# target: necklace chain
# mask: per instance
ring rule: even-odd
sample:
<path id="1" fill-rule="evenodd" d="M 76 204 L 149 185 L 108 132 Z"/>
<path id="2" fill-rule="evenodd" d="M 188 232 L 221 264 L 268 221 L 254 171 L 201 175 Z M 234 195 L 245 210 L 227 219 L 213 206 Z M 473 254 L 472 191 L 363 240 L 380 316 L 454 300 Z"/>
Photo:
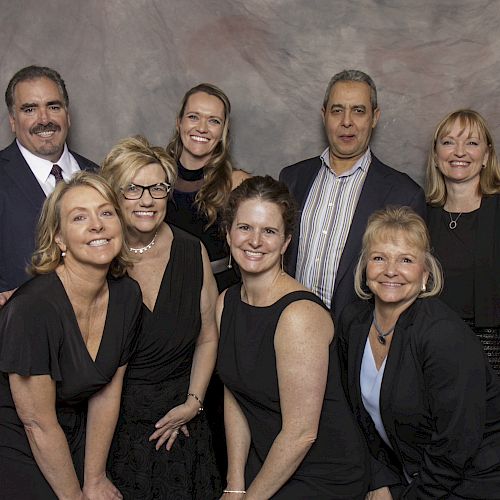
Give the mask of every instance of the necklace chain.
<path id="1" fill-rule="evenodd" d="M 158 230 L 157 230 L 150 243 L 145 246 L 141 248 L 137 248 L 129 247 L 130 251 L 136 254 L 141 254 L 151 249 L 155 244 L 156 237 L 158 233 Z"/>
<path id="2" fill-rule="evenodd" d="M 463 212 L 460 212 L 456 218 L 454 220 L 451 213 L 449 213 L 450 220 L 449 225 L 450 230 L 454 230 L 457 226 L 457 223 Z"/>
<path id="3" fill-rule="evenodd" d="M 381 345 L 386 345 L 386 337 L 392 333 L 393 333 L 394 330 L 396 325 L 395 323 L 388 331 L 384 333 L 381 328 L 376 321 L 375 312 L 373 314 L 373 319 L 372 323 L 377 333 L 377 339 Z"/>

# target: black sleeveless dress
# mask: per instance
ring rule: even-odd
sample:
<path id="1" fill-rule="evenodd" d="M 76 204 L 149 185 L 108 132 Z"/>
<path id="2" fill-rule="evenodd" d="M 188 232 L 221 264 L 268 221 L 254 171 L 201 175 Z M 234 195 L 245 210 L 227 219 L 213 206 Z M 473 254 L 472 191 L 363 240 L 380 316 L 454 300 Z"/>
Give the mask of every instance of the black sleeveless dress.
<path id="1" fill-rule="evenodd" d="M 220 477 L 217 471 L 209 428 L 203 412 L 188 423 L 189 437 L 180 432 L 171 450 L 167 451 L 164 446 L 156 452 L 155 442 L 149 442 L 148 438 L 155 431 L 154 424 L 174 407 L 184 403 L 186 399 L 195 345 L 201 328 L 200 297 L 203 280 L 203 267 L 199 240 L 172 226 L 174 237 L 169 261 L 166 267 L 153 312 L 144 306 L 142 333 L 138 341 L 136 353 L 129 363 L 122 395 L 122 406 L 108 462 L 108 468 L 114 483 L 126 499 L 141 500 L 157 499 L 166 500 L 208 500 L 220 497 L 221 491 Z"/>
<path id="2" fill-rule="evenodd" d="M 233 286 L 226 293 L 221 323 L 221 333 L 217 368 L 223 382 L 238 402 L 248 422 L 251 434 L 251 444 L 245 472 L 246 486 L 248 487 L 259 471 L 282 425 L 274 343 L 275 330 L 282 312 L 293 301 L 308 300 L 324 306 L 320 299 L 310 292 L 300 291 L 289 293 L 268 307 L 255 307 L 243 302 L 240 297 L 240 286 Z M 287 500 L 299 500 L 364 499 L 367 491 L 366 446 L 350 410 L 341 385 L 336 349 L 336 342 L 332 342 L 330 349 L 330 360 L 326 392 L 316 441 L 294 474 L 272 498 Z"/>

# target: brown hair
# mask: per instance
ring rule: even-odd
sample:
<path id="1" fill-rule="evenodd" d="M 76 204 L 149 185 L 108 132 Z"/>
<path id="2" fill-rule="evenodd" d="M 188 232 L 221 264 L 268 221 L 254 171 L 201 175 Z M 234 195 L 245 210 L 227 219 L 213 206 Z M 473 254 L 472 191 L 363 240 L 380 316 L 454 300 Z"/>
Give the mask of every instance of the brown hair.
<path id="1" fill-rule="evenodd" d="M 285 238 L 293 234 L 297 217 L 297 208 L 294 200 L 285 184 L 272 178 L 270 175 L 264 176 L 256 176 L 245 180 L 236 188 L 231 193 L 224 211 L 222 221 L 224 230 L 228 232 L 232 225 L 238 209 L 241 203 L 247 200 L 256 198 L 263 201 L 273 203 L 279 206 L 283 218 L 285 234 Z"/>
<path id="2" fill-rule="evenodd" d="M 215 148 L 208 164 L 204 166 L 204 181 L 203 185 L 196 195 L 195 202 L 197 208 L 200 213 L 205 214 L 208 220 L 208 227 L 214 224 L 226 201 L 231 191 L 232 185 L 232 175 L 233 167 L 229 149 L 230 145 L 230 134 L 229 130 L 231 106 L 228 98 L 222 90 L 214 85 L 207 83 L 202 83 L 187 91 L 182 100 L 180 109 L 177 115 L 177 121 L 182 120 L 189 97 L 197 93 L 203 92 L 220 99 L 224 106 L 224 122 L 222 136 L 220 141 Z M 183 145 L 177 126 L 166 148 L 167 153 L 177 162 L 183 151 Z"/>
<path id="3" fill-rule="evenodd" d="M 117 199 L 108 183 L 100 175 L 84 171 L 76 173 L 68 182 L 60 182 L 45 202 L 43 206 L 37 229 L 36 249 L 32 257 L 28 271 L 34 275 L 51 273 L 62 261 L 61 251 L 56 242 L 56 238 L 61 228 L 61 202 L 65 195 L 76 187 L 89 187 L 94 189 L 106 200 L 112 204 L 119 218 L 124 241 L 124 228 Z M 116 277 L 122 276 L 125 272 L 127 267 L 134 262 L 126 246 L 122 245 L 120 252 L 111 263 L 109 270 L 112 275 Z"/>
<path id="4" fill-rule="evenodd" d="M 478 112 L 468 109 L 460 109 L 449 114 L 440 121 L 436 128 L 433 138 L 431 149 L 428 156 L 426 171 L 426 194 L 427 202 L 434 206 L 445 206 L 447 195 L 446 187 L 443 175 L 438 167 L 436 151 L 436 146 L 438 141 L 449 133 L 454 124 L 458 121 L 463 130 L 469 127 L 470 133 L 477 132 L 486 143 L 489 150 L 489 155 L 486 164 L 480 173 L 479 192 L 480 195 L 490 195 L 500 192 L 500 169 L 495 149 L 493 138 L 485 120 Z"/>
<path id="5" fill-rule="evenodd" d="M 374 242 L 389 239 L 398 232 L 402 232 L 410 244 L 416 249 L 424 253 L 424 266 L 429 275 L 427 289 L 419 294 L 421 298 L 436 296 L 441 292 L 443 284 L 443 277 L 441 267 L 437 259 L 431 254 L 429 233 L 423 219 L 409 207 L 402 207 L 389 207 L 375 212 L 370 216 L 362 241 L 362 250 L 355 270 L 354 287 L 358 296 L 363 299 L 370 299 L 373 295 L 365 286 L 366 279 L 365 275 L 369 254 Z"/>

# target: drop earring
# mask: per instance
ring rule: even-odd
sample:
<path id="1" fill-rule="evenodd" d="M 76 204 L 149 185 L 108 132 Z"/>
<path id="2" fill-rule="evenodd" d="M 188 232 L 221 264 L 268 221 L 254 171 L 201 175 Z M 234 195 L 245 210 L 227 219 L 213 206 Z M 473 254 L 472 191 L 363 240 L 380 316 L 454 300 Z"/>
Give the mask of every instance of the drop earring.
<path id="1" fill-rule="evenodd" d="M 284 254 L 281 254 L 281 274 L 283 275 L 285 274 L 284 267 Z"/>
<path id="2" fill-rule="evenodd" d="M 227 266 L 228 269 L 231 269 L 232 267 L 232 255 L 230 251 L 229 260 Z"/>

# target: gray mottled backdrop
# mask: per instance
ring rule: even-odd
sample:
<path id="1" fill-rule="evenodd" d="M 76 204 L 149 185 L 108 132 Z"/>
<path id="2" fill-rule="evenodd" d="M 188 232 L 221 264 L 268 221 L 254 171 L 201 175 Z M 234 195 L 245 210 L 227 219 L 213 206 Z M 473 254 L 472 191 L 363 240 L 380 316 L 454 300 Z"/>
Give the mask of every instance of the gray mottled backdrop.
<path id="1" fill-rule="evenodd" d="M 255 173 L 269 173 L 276 176 L 283 166 L 319 153 L 325 144 L 319 113 L 326 84 L 332 74 L 345 68 L 358 68 L 370 73 L 378 85 L 382 115 L 374 140 L 374 151 L 383 161 L 410 174 L 421 184 L 429 140 L 436 122 L 446 113 L 460 107 L 473 107 L 484 114 L 498 139 L 500 128 L 500 35 L 500 1 L 494 0 L 97 0 L 0 0 L 0 86 L 2 92 L 15 70 L 30 64 L 46 65 L 59 69 L 69 89 L 72 124 L 70 143 L 74 149 L 99 163 L 117 139 L 140 132 L 157 144 L 165 144 L 172 131 L 179 100 L 188 88 L 204 80 L 223 87 L 233 103 L 233 155 L 238 166 Z M 6 108 L 0 115 L 0 145 L 7 145 L 11 139 Z"/>

